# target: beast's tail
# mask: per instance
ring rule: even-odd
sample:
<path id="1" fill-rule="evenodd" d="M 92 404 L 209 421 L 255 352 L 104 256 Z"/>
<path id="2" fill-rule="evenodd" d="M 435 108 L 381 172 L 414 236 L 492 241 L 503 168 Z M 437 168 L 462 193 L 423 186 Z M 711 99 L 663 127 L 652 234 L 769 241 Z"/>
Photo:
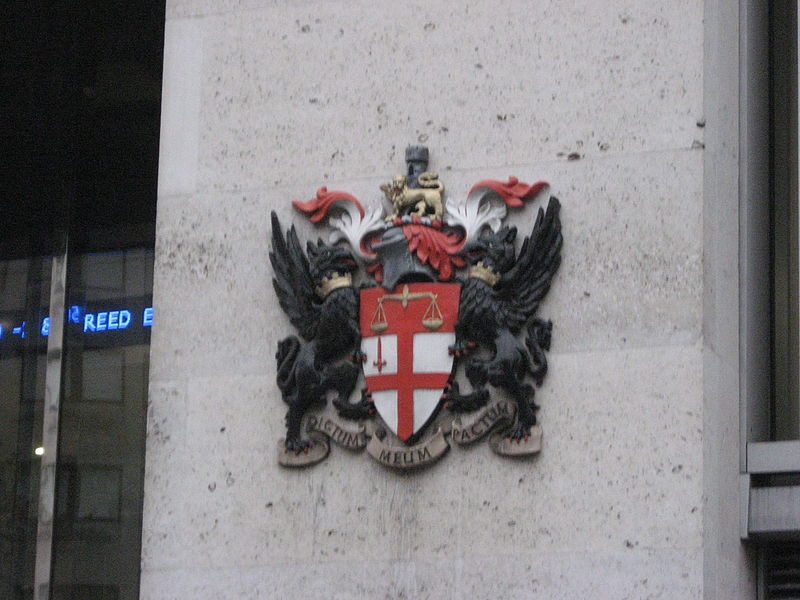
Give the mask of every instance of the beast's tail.
<path id="1" fill-rule="evenodd" d="M 532 321 L 528 328 L 528 334 L 526 340 L 526 345 L 530 353 L 532 361 L 530 373 L 537 385 L 541 385 L 548 370 L 548 365 L 545 351 L 550 349 L 552 329 L 552 321 L 547 321 L 537 318 Z"/>
<path id="2" fill-rule="evenodd" d="M 277 363 L 277 384 L 285 401 L 296 392 L 296 381 L 295 372 L 296 360 L 301 346 L 299 338 L 295 336 L 289 336 L 279 342 L 277 352 L 275 356 Z"/>

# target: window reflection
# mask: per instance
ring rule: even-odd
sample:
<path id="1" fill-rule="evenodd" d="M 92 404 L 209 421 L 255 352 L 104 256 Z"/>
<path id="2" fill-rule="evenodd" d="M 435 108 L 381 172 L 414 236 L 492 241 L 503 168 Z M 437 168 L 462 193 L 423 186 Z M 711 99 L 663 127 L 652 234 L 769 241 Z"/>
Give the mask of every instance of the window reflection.
<path id="1" fill-rule="evenodd" d="M 52 555 L 51 598 L 132 600 L 138 597 L 145 426 L 150 328 L 140 326 L 118 331 L 84 332 L 80 319 L 71 322 L 73 308 L 81 312 L 98 303 L 128 306 L 138 314 L 151 305 L 153 253 L 146 249 L 78 256 L 70 263 L 63 362 L 63 393 L 61 405 Z M 41 458 L 35 452 L 42 444 L 47 338 L 36 326 L 24 337 L 20 334 L 0 335 L 0 598 L 18 600 L 33 598 Z M 43 323 L 49 308 L 50 260 L 44 258 L 0 262 L 0 322 L 6 332 L 27 323 Z"/>
<path id="2" fill-rule="evenodd" d="M 13 333 L 23 322 L 39 320 L 47 314 L 50 284 L 50 259 L 32 258 L 21 260 L 0 261 L 0 324 L 3 330 L 0 340 L 0 599 L 26 599 L 32 597 L 36 546 L 40 458 L 34 452 L 42 443 L 42 419 L 44 400 L 45 361 L 44 346 L 35 336 L 22 337 L 21 333 Z"/>
<path id="3" fill-rule="evenodd" d="M 88 331 L 80 324 L 66 327 L 64 362 L 64 400 L 62 404 L 52 566 L 53 598 L 116 598 L 122 600 L 138 598 L 145 431 L 150 329 L 137 324 L 124 329 Z M 72 261 L 68 275 L 67 306 L 78 307 L 82 315 L 117 312 L 124 306 L 137 315 L 144 305 L 150 306 L 153 256 L 152 251 L 131 250 L 122 252 L 86 254 Z"/>

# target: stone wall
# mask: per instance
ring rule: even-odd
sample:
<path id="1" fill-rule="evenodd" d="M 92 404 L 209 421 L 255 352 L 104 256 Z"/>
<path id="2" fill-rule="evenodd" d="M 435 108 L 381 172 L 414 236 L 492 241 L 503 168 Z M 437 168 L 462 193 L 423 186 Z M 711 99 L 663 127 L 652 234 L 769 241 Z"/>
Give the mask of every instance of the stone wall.
<path id="1" fill-rule="evenodd" d="M 459 3 L 227 0 L 168 2 L 152 353 L 141 596 L 148 599 L 339 598 L 701 598 L 704 590 L 703 167 L 703 3 L 697 0 L 662 3 L 477 1 Z M 379 184 L 403 168 L 403 149 L 409 144 L 425 144 L 451 198 L 463 196 L 475 181 L 515 175 L 524 181 L 547 180 L 561 201 L 565 241 L 561 270 L 539 314 L 555 322 L 549 374 L 537 396 L 544 435 L 543 453 L 526 462 L 501 459 L 484 444 L 454 449 L 431 469 L 409 473 L 390 472 L 365 455 L 334 447 L 328 460 L 308 470 L 285 470 L 276 465 L 276 441 L 284 435 L 284 408 L 274 381 L 276 340 L 294 331 L 273 296 L 268 258 L 270 210 L 309 238 L 318 234 L 289 204 L 292 199 L 310 199 L 320 185 L 348 191 L 367 203 L 380 200 Z M 528 232 L 538 203 L 509 219 Z"/>

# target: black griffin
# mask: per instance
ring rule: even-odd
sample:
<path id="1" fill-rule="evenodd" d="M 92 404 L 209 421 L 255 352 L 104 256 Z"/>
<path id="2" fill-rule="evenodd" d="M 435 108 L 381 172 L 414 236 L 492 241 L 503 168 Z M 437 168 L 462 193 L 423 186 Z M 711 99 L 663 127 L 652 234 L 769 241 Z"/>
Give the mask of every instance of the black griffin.
<path id="1" fill-rule="evenodd" d="M 352 274 L 358 267 L 351 253 L 344 248 L 327 245 L 320 240 L 315 244 L 308 242 L 307 255 L 303 253 L 294 226 L 284 236 L 277 215 L 272 212 L 272 250 L 269 255 L 274 272 L 273 285 L 281 306 L 302 337 L 290 336 L 280 341 L 277 353 L 277 383 L 289 408 L 286 417 L 287 433 L 285 443 L 287 451 L 302 452 L 313 445 L 313 440 L 303 438 L 301 432 L 302 418 L 309 407 L 318 402 L 324 403 L 330 390 L 337 394 L 336 402 L 346 402 L 355 387 L 360 371 L 360 334 L 358 318 L 359 308 L 358 294 L 351 282 Z"/>
<path id="2" fill-rule="evenodd" d="M 486 404 L 489 396 L 486 384 L 505 389 L 517 403 L 517 417 L 509 435 L 514 440 L 521 440 L 530 435 L 530 428 L 536 423 L 533 387 L 524 381 L 528 374 L 540 386 L 548 368 L 544 350 L 549 349 L 552 322 L 532 318 L 544 297 L 559 266 L 562 242 L 559 201 L 551 196 L 546 212 L 540 208 L 531 235 L 524 239 L 519 256 L 515 256 L 516 227 L 504 227 L 496 232 L 486 232 L 476 241 L 468 244 L 461 250 L 470 265 L 470 275 L 462 285 L 458 320 L 456 326 L 456 342 L 450 349 L 457 357 L 466 356 L 474 349 L 483 348 L 489 351 L 489 358 L 472 357 L 467 363 L 465 371 L 474 391 L 462 395 L 454 382 L 447 395 L 448 406 L 454 411 L 472 411 Z M 524 328 L 528 329 L 524 345 L 518 336 Z"/>

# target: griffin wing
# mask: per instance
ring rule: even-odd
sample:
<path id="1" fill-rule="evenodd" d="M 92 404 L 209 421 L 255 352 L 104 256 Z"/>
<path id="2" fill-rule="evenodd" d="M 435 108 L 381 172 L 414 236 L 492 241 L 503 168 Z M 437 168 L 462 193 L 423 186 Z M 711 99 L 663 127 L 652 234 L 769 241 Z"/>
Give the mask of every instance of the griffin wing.
<path id="1" fill-rule="evenodd" d="M 315 292 L 315 286 L 310 274 L 308 260 L 302 249 L 294 226 L 289 229 L 285 238 L 276 213 L 272 211 L 272 251 L 268 254 L 274 271 L 273 285 L 281 306 L 304 339 L 311 340 L 317 335 L 320 309 Z"/>
<path id="2" fill-rule="evenodd" d="M 504 274 L 498 286 L 498 295 L 503 302 L 506 324 L 511 331 L 518 332 L 534 314 L 540 302 L 548 291 L 553 277 L 560 266 L 562 241 L 561 224 L 559 215 L 560 204 L 557 198 L 551 197 L 545 213 L 540 207 L 531 235 L 525 238 L 515 265 Z"/>

